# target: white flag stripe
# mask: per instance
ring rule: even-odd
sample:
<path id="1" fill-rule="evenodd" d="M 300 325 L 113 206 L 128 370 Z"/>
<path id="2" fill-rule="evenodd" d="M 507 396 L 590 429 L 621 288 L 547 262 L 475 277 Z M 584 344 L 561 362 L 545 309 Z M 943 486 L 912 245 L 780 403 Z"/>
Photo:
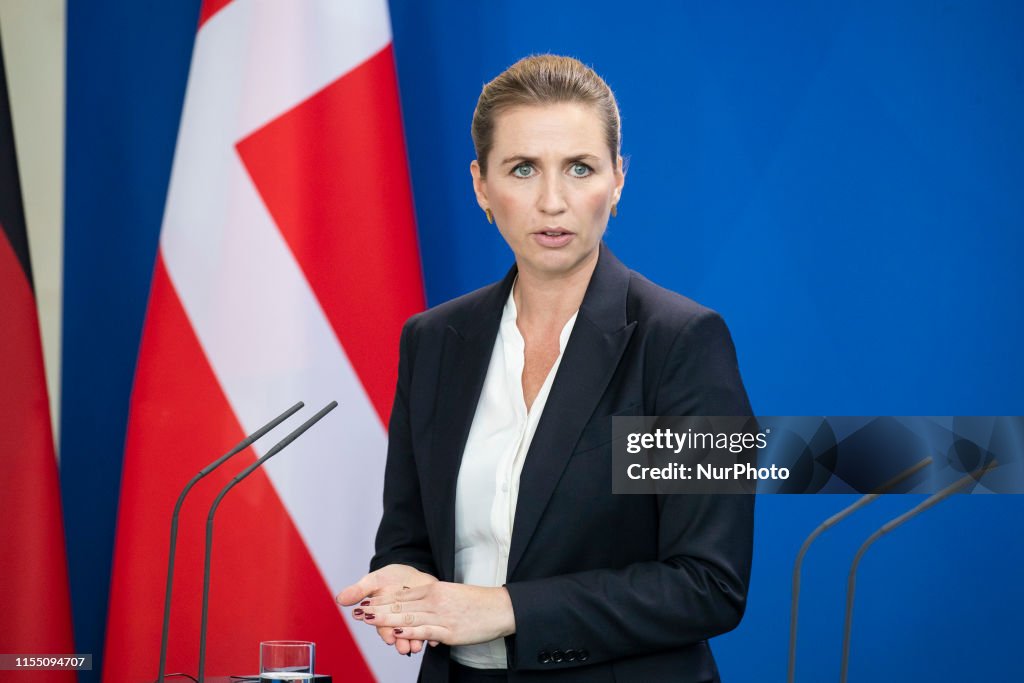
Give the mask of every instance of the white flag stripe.
<path id="1" fill-rule="evenodd" d="M 217 102 L 234 113 L 220 112 L 208 122 L 229 127 L 224 133 L 236 142 L 276 118 L 383 49 L 392 41 L 386 0 L 301 0 L 235 0 L 205 23 L 196 38 L 190 75 L 189 92 L 197 67 L 203 71 L 202 82 L 196 84 L 196 101 L 201 108 L 205 102 Z"/>
<path id="2" fill-rule="evenodd" d="M 314 294 L 258 194 L 234 147 L 243 137 L 292 108 L 386 46 L 390 36 L 385 3 L 310 2 L 305 4 L 236 1 L 207 21 L 197 37 L 161 236 L 161 248 L 168 273 L 219 383 L 243 429 L 249 432 L 296 399 L 307 402 L 306 416 L 332 399 L 338 399 L 341 406 L 283 454 L 268 463 L 267 473 L 328 586 L 337 590 L 365 573 L 380 509 L 387 434 Z M 419 661 L 401 657 L 381 643 L 373 628 L 349 627 L 377 678 L 383 681 L 414 680 Z M 275 442 L 272 435 L 256 445 L 262 454 Z"/>

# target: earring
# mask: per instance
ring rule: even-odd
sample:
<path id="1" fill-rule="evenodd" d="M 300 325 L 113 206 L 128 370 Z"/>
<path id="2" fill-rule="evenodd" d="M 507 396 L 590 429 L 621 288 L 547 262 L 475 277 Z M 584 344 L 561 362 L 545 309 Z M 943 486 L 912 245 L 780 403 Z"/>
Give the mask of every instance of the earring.
<path id="1" fill-rule="evenodd" d="M 613 217 L 617 217 L 617 203 L 611 206 L 611 216 Z"/>
<path id="2" fill-rule="evenodd" d="M 493 214 L 489 208 L 484 210 L 489 224 L 493 224 L 494 223 L 494 219 Z"/>

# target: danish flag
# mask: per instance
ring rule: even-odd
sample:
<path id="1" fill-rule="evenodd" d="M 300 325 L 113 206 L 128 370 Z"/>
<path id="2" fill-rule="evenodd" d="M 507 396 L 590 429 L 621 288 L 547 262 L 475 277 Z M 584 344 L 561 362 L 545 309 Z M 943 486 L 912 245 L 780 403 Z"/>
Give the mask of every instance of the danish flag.
<path id="1" fill-rule="evenodd" d="M 414 681 L 418 662 L 381 643 L 374 630 L 352 621 L 333 600 L 334 594 L 366 573 L 381 505 L 387 424 L 397 373 L 398 339 L 403 320 L 425 306 L 386 0 L 206 0 L 201 11 L 132 395 L 117 527 L 103 677 L 105 682 L 153 680 L 158 666 L 170 514 L 181 487 L 201 468 L 292 403 L 305 400 L 306 410 L 202 481 L 185 504 L 181 518 L 171 617 L 167 671 L 197 673 L 203 538 L 210 502 L 230 478 L 316 409 L 336 398 L 341 407 L 226 496 L 216 518 L 206 667 L 208 675 L 252 674 L 257 668 L 260 640 L 297 639 L 316 642 L 316 670 L 346 681 Z"/>

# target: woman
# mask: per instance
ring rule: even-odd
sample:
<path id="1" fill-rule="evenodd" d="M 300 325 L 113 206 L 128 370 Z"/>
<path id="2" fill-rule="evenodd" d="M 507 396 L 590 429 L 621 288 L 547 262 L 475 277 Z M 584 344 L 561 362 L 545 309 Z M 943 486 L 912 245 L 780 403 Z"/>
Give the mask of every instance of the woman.
<path id="1" fill-rule="evenodd" d="M 753 498 L 749 496 L 645 496 L 611 494 L 611 415 L 750 415 L 729 333 L 718 314 L 653 284 L 623 266 L 600 241 L 624 187 L 618 109 L 610 89 L 593 71 L 574 59 L 547 55 L 522 59 L 484 87 L 474 114 L 472 131 L 478 159 L 470 164 L 477 201 L 512 249 L 516 263 L 502 281 L 412 317 L 402 332 L 398 386 L 390 423 L 383 513 L 370 572 L 338 597 L 400 653 L 418 653 L 429 642 L 419 678 L 424 682 L 518 680 L 599 681 L 715 681 L 719 678 L 706 639 L 736 627 L 744 610 L 752 544 Z"/>

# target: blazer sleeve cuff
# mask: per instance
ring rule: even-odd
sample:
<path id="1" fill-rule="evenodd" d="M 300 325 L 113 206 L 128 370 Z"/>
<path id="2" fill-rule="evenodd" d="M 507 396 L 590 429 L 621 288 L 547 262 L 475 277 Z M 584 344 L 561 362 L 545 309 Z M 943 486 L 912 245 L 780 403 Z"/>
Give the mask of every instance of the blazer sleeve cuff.
<path id="1" fill-rule="evenodd" d="M 542 581 L 527 581 L 504 584 L 512 603 L 517 633 L 505 638 L 508 670 L 551 670 L 569 668 L 596 663 L 589 643 L 573 640 L 571 635 L 550 622 L 550 599 L 549 590 Z M 538 624 L 548 624 L 546 628 L 538 628 Z"/>

